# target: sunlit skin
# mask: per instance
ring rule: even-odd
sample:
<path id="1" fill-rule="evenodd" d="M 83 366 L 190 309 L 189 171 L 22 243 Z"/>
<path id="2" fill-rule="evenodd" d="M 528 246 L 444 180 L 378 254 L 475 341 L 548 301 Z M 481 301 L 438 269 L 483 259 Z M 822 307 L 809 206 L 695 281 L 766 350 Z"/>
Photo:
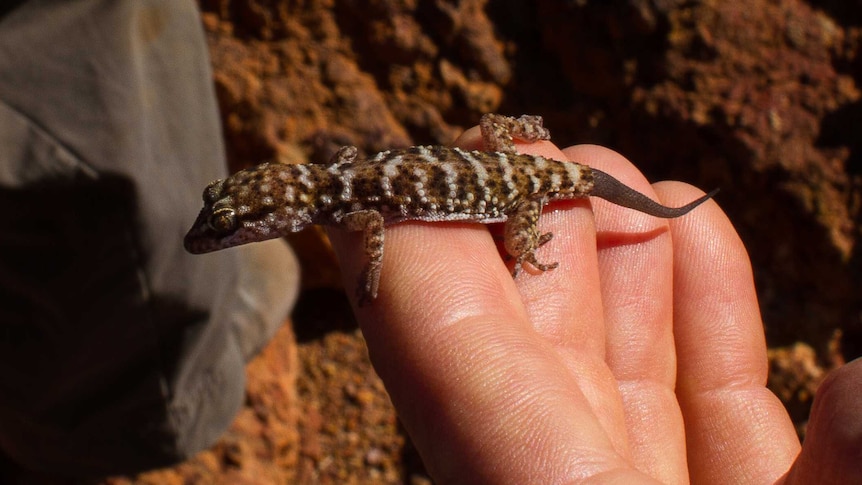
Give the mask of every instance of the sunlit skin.
<path id="1" fill-rule="evenodd" d="M 356 309 L 372 360 L 431 475 L 440 483 L 862 483 L 858 452 L 862 443 L 862 364 L 855 360 L 828 378 L 817 395 L 803 451 L 781 402 L 765 387 L 767 368 L 765 341 L 748 256 L 729 219 L 713 201 L 682 217 L 665 221 L 594 199 L 554 203 L 546 207 L 539 231 L 555 233 L 554 241 L 538 250 L 539 259 L 560 262 L 558 267 L 537 277 L 526 273 L 513 280 L 488 227 L 460 222 L 434 223 L 408 222 L 387 229 L 387 256 L 375 305 Z M 618 154 L 597 146 L 574 146 L 561 151 L 549 142 L 518 145 L 520 151 L 592 165 L 668 206 L 680 206 L 703 195 L 700 190 L 676 181 L 650 185 L 631 163 Z M 330 233 L 349 286 L 363 269 L 361 235 L 332 229 Z M 478 129 L 468 130 L 455 144 L 466 149 L 482 148 Z"/>

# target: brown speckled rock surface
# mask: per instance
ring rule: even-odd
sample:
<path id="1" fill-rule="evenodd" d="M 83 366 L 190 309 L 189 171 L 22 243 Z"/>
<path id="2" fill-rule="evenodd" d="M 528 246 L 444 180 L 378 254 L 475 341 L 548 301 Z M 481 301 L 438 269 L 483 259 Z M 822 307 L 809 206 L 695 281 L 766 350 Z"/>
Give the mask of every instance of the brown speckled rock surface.
<path id="1" fill-rule="evenodd" d="M 340 145 L 355 144 L 367 152 L 416 143 L 447 143 L 486 112 L 543 114 L 557 144 L 598 143 L 618 150 L 639 165 L 651 179 L 680 178 L 705 189 L 721 187 L 718 203 L 727 211 L 751 253 L 770 347 L 772 389 L 784 400 L 802 431 L 813 392 L 827 369 L 862 354 L 862 272 L 859 245 L 862 202 L 862 104 L 859 87 L 862 76 L 862 3 L 849 1 L 753 0 L 744 3 L 715 0 L 696 2 L 631 0 L 627 2 L 480 0 L 311 0 L 303 2 L 262 0 L 201 0 L 231 163 L 234 170 L 273 158 L 291 162 L 327 159 Z M 248 403 L 232 428 L 215 448 L 178 467 L 106 483 L 429 483 L 368 360 L 336 277 L 333 260 L 318 231 L 295 241 L 304 265 L 306 287 L 293 321 L 294 334 L 287 329 L 249 369 Z"/>

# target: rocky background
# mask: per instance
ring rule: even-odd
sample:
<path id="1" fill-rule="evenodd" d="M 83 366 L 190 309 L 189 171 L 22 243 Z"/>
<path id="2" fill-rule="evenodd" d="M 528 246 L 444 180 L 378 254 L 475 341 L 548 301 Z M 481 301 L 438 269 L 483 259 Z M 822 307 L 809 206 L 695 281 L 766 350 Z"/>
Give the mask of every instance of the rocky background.
<path id="1" fill-rule="evenodd" d="M 417 143 L 449 143 L 462 129 L 476 124 L 482 112 L 542 114 L 558 145 L 595 142 L 615 149 L 636 163 L 652 180 L 680 179 L 705 189 L 722 188 L 717 200 L 737 227 L 751 254 L 770 348 L 770 387 L 784 400 L 803 434 L 812 395 L 826 371 L 862 354 L 862 256 L 859 249 L 862 207 L 862 55 L 862 0 L 750 0 L 746 2 L 659 0 L 302 0 L 200 0 L 210 47 L 232 171 L 272 158 L 293 163 L 326 160 L 340 145 L 353 144 L 368 152 Z M 292 239 L 303 261 L 305 290 L 292 319 L 266 351 L 249 366 L 248 404 L 218 446 L 175 468 L 105 481 L 112 484 L 430 483 L 370 365 L 339 282 L 333 259 L 319 232 L 310 231 Z"/>

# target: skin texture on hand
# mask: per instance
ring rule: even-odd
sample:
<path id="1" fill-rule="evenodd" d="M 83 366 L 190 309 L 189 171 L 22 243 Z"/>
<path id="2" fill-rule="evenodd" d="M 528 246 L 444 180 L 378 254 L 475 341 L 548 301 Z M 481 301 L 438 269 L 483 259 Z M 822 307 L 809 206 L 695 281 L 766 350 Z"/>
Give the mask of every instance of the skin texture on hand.
<path id="1" fill-rule="evenodd" d="M 841 462 L 830 472 L 816 466 L 821 454 L 803 454 L 812 464 L 800 464 L 785 477 L 801 449 L 792 424 L 780 401 L 765 386 L 767 371 L 766 348 L 748 256 L 731 223 L 713 200 L 680 218 L 667 221 L 594 199 L 559 203 L 546 207 L 539 229 L 554 232 L 554 238 L 537 252 L 541 262 L 559 262 L 559 268 L 544 273 L 528 270 L 513 280 L 490 231 L 484 225 L 459 223 L 404 223 L 386 228 L 386 246 L 378 300 L 356 312 L 374 365 L 436 483 L 741 483 L 803 483 L 816 475 L 820 484 L 832 473 L 850 473 Z M 598 146 L 577 146 L 561 151 L 547 141 L 518 147 L 520 151 L 591 165 L 669 206 L 681 206 L 703 193 L 683 183 L 665 182 L 651 186 L 632 164 L 616 153 Z M 348 283 L 354 283 L 363 263 L 360 234 L 330 231 Z M 468 149 L 481 149 L 478 129 L 467 130 L 455 144 Z M 843 443 L 858 443 L 858 434 L 848 433 Z"/>

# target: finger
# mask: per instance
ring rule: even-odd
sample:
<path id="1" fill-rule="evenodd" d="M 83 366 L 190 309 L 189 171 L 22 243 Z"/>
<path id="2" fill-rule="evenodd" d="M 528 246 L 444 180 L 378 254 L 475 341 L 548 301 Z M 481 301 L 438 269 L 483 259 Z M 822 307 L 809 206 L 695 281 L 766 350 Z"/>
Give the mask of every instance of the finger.
<path id="1" fill-rule="evenodd" d="M 674 330 L 677 352 L 677 394 L 684 418 L 691 481 L 695 483 L 765 483 L 774 481 L 787 471 L 799 448 L 794 429 L 782 404 L 765 386 L 767 375 L 766 347 L 748 255 L 734 228 L 716 203 L 711 200 L 686 216 L 670 221 L 674 247 Z M 680 205 L 702 194 L 699 190 L 680 184 L 657 184 L 656 189 L 665 203 Z"/>
<path id="2" fill-rule="evenodd" d="M 539 334 L 554 346 L 557 353 L 589 402 L 595 416 L 612 441 L 615 449 L 624 456 L 628 456 L 628 444 L 623 409 L 616 382 L 605 361 L 605 329 L 593 217 L 586 197 L 578 200 L 551 204 L 545 208 L 539 226 L 540 233 L 552 232 L 555 238 L 539 249 L 539 259 L 544 262 L 559 262 L 557 269 L 539 273 L 528 269 L 522 272 L 516 282 L 530 322 Z M 528 144 L 516 144 L 520 153 L 539 155 L 556 160 L 567 161 L 566 155 L 548 141 Z M 456 145 L 469 149 L 477 147 L 478 130 L 469 130 L 456 141 Z M 601 151 L 599 147 L 588 147 L 584 155 L 591 150 Z"/>
<path id="3" fill-rule="evenodd" d="M 559 262 L 559 268 L 542 273 L 527 270 L 517 281 L 529 318 L 538 332 L 559 348 L 583 352 L 604 361 L 604 330 L 595 243 L 595 229 L 587 198 L 577 200 L 551 204 L 543 213 L 539 227 L 541 233 L 550 232 L 555 235 L 551 241 L 539 249 L 540 261 Z M 547 141 L 529 144 L 517 143 L 518 151 L 527 154 L 540 155 L 557 160 L 567 160 L 566 156 L 555 146 Z M 481 149 L 481 138 L 478 128 L 471 128 L 455 141 L 455 145 L 467 149 Z"/>
<path id="4" fill-rule="evenodd" d="M 681 415 L 674 392 L 676 365 L 673 335 L 672 304 L 673 252 L 667 221 L 594 198 L 599 249 L 598 253 L 607 340 L 607 362 L 617 381 L 624 408 L 632 458 L 637 467 L 664 483 L 687 482 L 684 431 Z M 625 184 L 653 198 L 655 194 L 644 176 L 622 156 L 610 150 L 587 145 L 565 149 L 567 156 L 578 159 L 613 176 Z"/>
<path id="5" fill-rule="evenodd" d="M 862 359 L 857 359 L 832 372 L 819 387 L 813 405 L 802 450 L 786 479 L 784 484 L 839 484 L 862 483 L 862 467 L 860 463 L 859 454 L 862 447 Z"/>
<path id="6" fill-rule="evenodd" d="M 554 238 L 538 250 L 539 261 L 560 263 L 557 269 L 541 273 L 527 269 L 516 281 L 526 305 L 527 312 L 537 331 L 559 347 L 586 352 L 604 360 L 604 334 L 595 243 L 595 230 L 588 200 L 585 198 L 549 204 L 543 212 L 539 225 L 540 233 L 551 232 Z M 550 142 L 524 144 L 516 142 L 518 153 L 539 155 L 556 160 L 568 161 L 564 154 Z M 467 149 L 482 149 L 478 127 L 467 131 L 455 141 L 455 145 Z"/>

